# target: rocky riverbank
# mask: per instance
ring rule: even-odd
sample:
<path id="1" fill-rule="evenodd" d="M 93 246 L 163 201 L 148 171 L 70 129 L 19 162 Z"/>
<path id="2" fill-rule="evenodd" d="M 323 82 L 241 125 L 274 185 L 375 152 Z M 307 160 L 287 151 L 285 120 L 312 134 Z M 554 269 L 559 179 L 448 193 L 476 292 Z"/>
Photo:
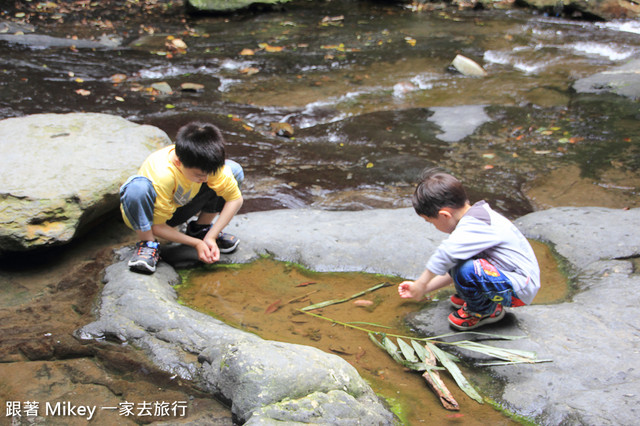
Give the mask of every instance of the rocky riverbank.
<path id="1" fill-rule="evenodd" d="M 577 294 L 570 300 L 559 304 L 530 306 L 509 310 L 507 320 L 483 329 L 504 334 L 525 335 L 525 339 L 507 342 L 508 348 L 532 350 L 549 363 L 491 368 L 491 376 L 504 385 L 500 388 L 480 386 L 481 392 L 513 412 L 543 424 L 634 424 L 640 404 L 637 392 L 640 376 L 634 367 L 640 361 L 638 332 L 631 320 L 620 315 L 621 310 L 634 308 L 640 298 L 632 289 L 640 283 L 634 264 L 640 253 L 636 229 L 640 229 L 640 209 L 620 210 L 597 208 L 556 208 L 523 216 L 516 223 L 527 236 L 551 244 L 567 264 Z M 130 274 L 122 261 L 108 268 L 97 321 L 80 328 L 76 335 L 83 339 L 97 339 L 111 336 L 142 348 L 161 370 L 204 385 L 204 389 L 230 402 L 235 418 L 252 423 L 269 419 L 283 421 L 317 421 L 335 424 L 350 424 L 356 417 L 368 424 L 392 423 L 392 417 L 343 360 L 308 348 L 266 341 L 178 305 L 171 287 L 178 277 L 167 263 L 152 277 Z M 239 215 L 230 228 L 244 243 L 226 262 L 248 262 L 268 253 L 277 259 L 296 262 L 318 271 L 365 271 L 417 278 L 428 255 L 445 236 L 420 220 L 411 209 L 332 212 L 309 210 L 285 210 Z M 451 309 L 446 299 L 412 315 L 408 320 L 421 334 L 434 335 L 450 332 L 445 317 Z M 481 360 L 476 355 L 461 353 L 467 363 Z M 183 250 L 183 261 L 191 249 Z"/>

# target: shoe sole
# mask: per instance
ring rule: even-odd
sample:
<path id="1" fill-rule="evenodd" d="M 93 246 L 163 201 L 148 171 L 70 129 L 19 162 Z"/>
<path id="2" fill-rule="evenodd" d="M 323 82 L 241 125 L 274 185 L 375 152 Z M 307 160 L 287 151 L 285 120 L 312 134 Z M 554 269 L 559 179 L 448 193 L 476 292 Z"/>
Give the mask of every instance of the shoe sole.
<path id="1" fill-rule="evenodd" d="M 239 238 L 234 245 L 228 248 L 223 249 L 219 249 L 220 251 L 220 253 L 222 253 L 226 254 L 234 252 L 237 248 L 239 244 Z"/>
<path id="2" fill-rule="evenodd" d="M 461 331 L 470 330 L 489 324 L 495 323 L 503 319 L 505 315 L 504 307 L 500 315 L 495 317 L 491 317 L 485 318 L 479 321 L 473 326 L 463 326 L 456 324 L 450 320 L 449 321 L 450 325 L 454 328 Z"/>
<path id="3" fill-rule="evenodd" d="M 127 264 L 132 271 L 141 273 L 150 274 L 154 273 L 157 269 L 154 267 L 152 267 L 145 262 L 144 261 L 132 262 L 131 261 Z"/>

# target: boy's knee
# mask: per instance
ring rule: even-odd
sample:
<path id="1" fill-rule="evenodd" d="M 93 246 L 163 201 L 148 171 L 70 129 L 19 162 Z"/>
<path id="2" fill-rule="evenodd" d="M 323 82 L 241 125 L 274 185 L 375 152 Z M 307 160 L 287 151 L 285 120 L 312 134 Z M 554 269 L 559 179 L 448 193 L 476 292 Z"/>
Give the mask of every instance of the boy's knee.
<path id="1" fill-rule="evenodd" d="M 144 199 L 150 197 L 155 199 L 155 191 L 152 182 L 147 178 L 143 176 L 133 176 L 126 181 L 120 189 L 120 196 L 122 200 Z"/>
<path id="2" fill-rule="evenodd" d="M 244 172 L 242 166 L 238 163 L 233 160 L 229 159 L 225 160 L 225 165 L 227 165 L 231 170 L 239 186 L 243 183 L 244 179 Z"/>
<path id="3" fill-rule="evenodd" d="M 474 260 L 471 259 L 464 261 L 455 266 L 451 272 L 452 278 L 457 282 L 463 282 L 470 281 L 472 276 L 476 274 L 476 270 Z"/>

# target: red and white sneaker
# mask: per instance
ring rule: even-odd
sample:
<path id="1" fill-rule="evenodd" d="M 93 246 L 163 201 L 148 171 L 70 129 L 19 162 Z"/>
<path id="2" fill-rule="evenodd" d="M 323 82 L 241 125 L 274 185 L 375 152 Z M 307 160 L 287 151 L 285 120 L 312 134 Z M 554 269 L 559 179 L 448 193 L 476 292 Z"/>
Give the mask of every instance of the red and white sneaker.
<path id="1" fill-rule="evenodd" d="M 488 324 L 497 322 L 503 319 L 505 315 L 505 312 L 502 305 L 498 303 L 493 313 L 486 315 L 481 315 L 468 311 L 466 305 L 455 312 L 450 314 L 448 318 L 451 326 L 459 330 L 470 330 Z"/>
<path id="2" fill-rule="evenodd" d="M 451 296 L 450 299 L 451 304 L 454 308 L 459 309 L 463 307 L 465 303 L 465 301 L 456 293 Z"/>

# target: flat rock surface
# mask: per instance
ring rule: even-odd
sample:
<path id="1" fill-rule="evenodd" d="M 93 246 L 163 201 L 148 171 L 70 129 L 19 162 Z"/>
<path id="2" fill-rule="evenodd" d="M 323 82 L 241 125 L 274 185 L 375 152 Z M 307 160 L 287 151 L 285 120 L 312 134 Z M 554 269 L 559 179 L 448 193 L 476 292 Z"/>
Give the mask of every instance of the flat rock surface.
<path id="1" fill-rule="evenodd" d="M 609 92 L 636 100 L 640 99 L 640 60 L 634 59 L 623 65 L 583 78 L 576 81 L 573 85 L 574 89 L 580 93 L 605 93 Z"/>

